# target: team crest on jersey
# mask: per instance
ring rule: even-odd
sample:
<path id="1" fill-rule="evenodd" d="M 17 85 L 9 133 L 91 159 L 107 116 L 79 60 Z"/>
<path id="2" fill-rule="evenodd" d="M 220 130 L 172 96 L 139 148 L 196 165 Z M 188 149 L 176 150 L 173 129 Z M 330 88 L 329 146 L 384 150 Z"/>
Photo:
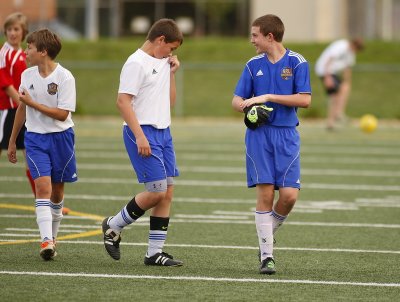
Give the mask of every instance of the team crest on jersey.
<path id="1" fill-rule="evenodd" d="M 47 92 L 51 95 L 55 95 L 57 93 L 58 89 L 58 85 L 54 83 L 50 83 L 49 85 L 48 83 L 48 88 Z"/>
<path id="2" fill-rule="evenodd" d="M 281 78 L 285 80 L 288 80 L 290 76 L 291 77 L 293 76 L 292 69 L 288 67 L 283 67 L 285 68 L 282 68 L 281 74 Z"/>

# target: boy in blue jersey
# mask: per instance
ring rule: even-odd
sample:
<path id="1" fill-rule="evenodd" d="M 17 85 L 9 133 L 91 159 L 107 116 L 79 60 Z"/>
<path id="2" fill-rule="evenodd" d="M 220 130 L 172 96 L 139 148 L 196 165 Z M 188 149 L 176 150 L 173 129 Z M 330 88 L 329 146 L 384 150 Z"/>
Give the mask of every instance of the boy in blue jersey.
<path id="1" fill-rule="evenodd" d="M 260 255 L 260 274 L 272 274 L 276 273 L 273 252 L 274 234 L 287 217 L 297 200 L 300 187 L 300 139 L 296 128 L 299 124 L 297 113 L 297 107 L 306 108 L 311 104 L 311 92 L 309 66 L 306 60 L 299 54 L 283 47 L 282 40 L 285 26 L 279 17 L 269 14 L 258 18 L 251 25 L 251 42 L 255 47 L 258 55 L 252 58 L 247 62 L 235 89 L 232 104 L 235 111 L 242 112 L 247 112 L 248 108 L 254 105 L 265 105 L 272 109 L 268 121 L 254 129 L 247 129 L 245 137 L 247 182 L 248 187 L 256 187 L 257 197 L 255 216 L 255 222 L 259 241 Z M 274 206 L 275 189 L 279 191 L 279 196 Z"/>

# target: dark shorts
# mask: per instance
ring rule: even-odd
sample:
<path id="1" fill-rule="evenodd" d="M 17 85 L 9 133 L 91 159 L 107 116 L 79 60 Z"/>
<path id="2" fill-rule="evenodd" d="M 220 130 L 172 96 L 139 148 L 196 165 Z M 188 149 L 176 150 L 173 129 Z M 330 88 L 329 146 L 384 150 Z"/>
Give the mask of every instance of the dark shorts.
<path id="1" fill-rule="evenodd" d="M 329 95 L 334 94 L 338 92 L 341 84 L 342 82 L 341 78 L 337 75 L 330 75 L 333 77 L 334 81 L 334 86 L 332 87 L 326 87 L 324 83 L 324 77 L 320 77 L 321 80 L 326 93 Z"/>
<path id="2" fill-rule="evenodd" d="M 9 109 L 5 110 L 0 110 L 0 149 L 7 150 L 8 148 L 9 141 L 12 131 L 14 121 L 16 112 L 17 109 Z M 26 129 L 24 125 L 17 137 L 16 144 L 16 146 L 18 150 L 25 149 L 24 142 L 24 136 Z"/>

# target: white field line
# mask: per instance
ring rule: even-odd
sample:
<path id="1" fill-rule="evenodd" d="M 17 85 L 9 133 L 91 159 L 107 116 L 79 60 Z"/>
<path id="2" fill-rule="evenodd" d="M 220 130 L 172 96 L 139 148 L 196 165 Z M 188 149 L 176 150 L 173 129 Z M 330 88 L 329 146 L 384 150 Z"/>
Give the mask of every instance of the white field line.
<path id="1" fill-rule="evenodd" d="M 352 176 L 375 177 L 400 177 L 400 171 L 380 170 L 363 170 L 357 169 L 353 170 L 347 169 L 316 169 L 302 168 L 302 175 L 338 176 Z M 201 173 L 220 174 L 243 174 L 247 173 L 244 167 L 237 167 L 227 166 L 223 167 L 217 166 L 179 166 L 179 170 L 182 172 Z M 77 167 L 81 170 L 120 171 L 132 171 L 132 168 L 130 164 L 98 164 L 82 163 Z M 22 168 L 24 164 L 10 165 L 0 164 L 0 167 L 11 168 Z"/>
<path id="2" fill-rule="evenodd" d="M 338 146 L 337 143 L 330 145 L 327 141 L 326 146 L 321 146 L 321 144 L 310 144 L 312 143 L 303 144 L 302 149 L 302 153 L 309 153 L 313 154 L 317 153 L 328 154 L 332 153 L 336 155 L 337 154 L 376 154 L 381 155 L 398 154 L 398 150 L 399 144 L 395 142 L 389 146 L 368 146 L 362 145 L 356 146 L 355 144 Z M 181 153 L 191 151 L 216 152 L 244 152 L 244 143 L 232 144 L 223 143 L 219 144 L 201 144 L 189 143 L 185 144 L 181 143 L 176 143 L 175 146 L 176 153 Z M 123 152 L 125 151 L 123 144 L 119 142 L 113 146 L 96 143 L 92 144 L 78 143 L 76 149 L 77 153 L 88 151 L 92 153 L 98 151 L 106 152 L 112 150 Z"/>
<path id="3" fill-rule="evenodd" d="M 245 278 L 223 278 L 199 276 L 171 276 L 149 275 L 126 275 L 104 274 L 73 273 L 42 272 L 16 271 L 0 271 L 0 274 L 7 275 L 21 275 L 28 276 L 26 275 L 36 276 L 63 277 L 95 278 L 116 279 L 128 279 L 151 280 L 192 281 L 224 282 L 247 283 L 273 283 L 296 284 L 307 284 L 324 285 L 351 286 L 378 287 L 393 287 L 395 288 L 400 287 L 400 283 L 384 283 L 352 282 L 332 281 L 310 280 L 300 280 L 278 279 Z"/>
<path id="4" fill-rule="evenodd" d="M 382 166 L 387 165 L 391 166 L 396 165 L 400 165 L 400 159 L 396 158 L 383 158 L 381 157 L 377 158 L 369 157 L 371 158 L 363 157 L 337 157 L 337 158 L 330 156 L 309 156 L 302 154 L 301 161 L 302 163 L 337 164 L 347 164 L 376 165 Z M 221 162 L 232 161 L 244 163 L 245 158 L 244 155 L 215 154 L 212 155 L 207 154 L 193 154 L 177 154 L 178 164 L 180 160 L 189 160 L 196 161 L 203 160 L 208 162 L 212 162 L 216 161 Z M 128 166 L 129 165 L 127 153 L 123 152 L 80 152 L 76 154 L 78 158 L 114 159 L 125 159 Z"/>
<path id="5" fill-rule="evenodd" d="M 306 189 L 323 190 L 339 190 L 362 191 L 400 191 L 400 186 L 390 185 L 374 185 L 352 184 L 339 184 L 317 183 L 308 183 L 302 184 L 302 188 Z M 195 180 L 179 180 L 175 180 L 175 184 L 179 186 L 194 186 L 223 187 L 247 187 L 245 181 L 217 181 Z M 132 178 L 80 178 L 77 180 L 81 183 L 104 184 L 137 184 L 133 176 Z M 9 176 L 0 176 L 0 182 L 26 182 L 26 178 L 21 176 L 7 177 Z"/>
<path id="6" fill-rule="evenodd" d="M 312 213 L 319 213 L 323 210 L 356 210 L 360 207 L 371 207 L 394 208 L 400 207 L 400 196 L 386 196 L 388 197 L 377 199 L 372 199 L 362 198 L 356 199 L 356 203 L 333 200 L 317 201 L 299 200 L 292 211 Z M 207 198 L 185 197 L 174 197 L 173 201 L 176 202 L 188 203 L 215 204 L 248 204 L 255 205 L 255 199 L 240 199 L 218 198 Z M 102 195 L 70 194 L 65 194 L 65 200 L 79 200 L 102 201 L 127 201 L 131 199 L 131 196 Z M 0 199 L 6 198 L 9 199 L 33 199 L 31 194 L 0 193 Z"/>
<path id="7" fill-rule="evenodd" d="M 359 253 L 386 254 L 400 254 L 400 251 L 392 250 L 372 250 L 354 249 L 332 248 L 314 248 L 292 247 L 275 247 L 274 245 L 274 250 L 291 251 L 297 251 L 301 252 L 305 251 L 318 252 Z M 252 246 L 240 246 L 218 245 L 191 244 L 167 244 L 167 243 L 163 246 L 167 247 L 186 248 L 196 248 L 213 249 L 254 250 L 258 250 L 258 247 Z M 59 240 L 59 244 L 76 244 L 99 245 L 104 245 L 103 241 L 73 240 Z M 123 241 L 120 245 L 127 246 L 148 246 L 148 242 L 136 243 Z M 10 242 L 15 240 L 6 239 L 2 239 L 0 242 Z"/>
<path id="8" fill-rule="evenodd" d="M 177 214 L 170 218 L 170 223 L 198 223 L 203 224 L 207 223 L 212 224 L 228 224 L 233 225 L 237 224 L 241 225 L 254 224 L 254 218 L 250 216 L 247 220 L 245 219 L 239 219 L 236 217 L 228 217 L 224 218 L 223 215 L 195 215 Z M 309 226 L 332 227 L 360 228 L 375 228 L 396 229 L 400 229 L 400 224 L 383 224 L 355 223 L 325 222 L 314 222 L 292 221 L 285 221 L 285 226 Z M 135 226 L 148 226 L 148 218 L 146 217 L 135 222 Z M 13 215 L 12 218 L 17 218 L 26 219 L 26 215 L 20 215 L 21 217 L 16 216 L 18 215 Z M 69 216 L 64 216 L 64 220 L 73 219 L 74 216 L 68 215 Z M 7 215 L 0 215 L 1 218 L 11 218 Z"/>

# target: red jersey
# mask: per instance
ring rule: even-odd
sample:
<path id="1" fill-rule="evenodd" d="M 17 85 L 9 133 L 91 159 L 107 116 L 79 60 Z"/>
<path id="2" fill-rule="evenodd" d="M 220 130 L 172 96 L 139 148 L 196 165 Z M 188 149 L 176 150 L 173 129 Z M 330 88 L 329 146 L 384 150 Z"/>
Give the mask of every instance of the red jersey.
<path id="1" fill-rule="evenodd" d="M 22 49 L 15 50 L 10 44 L 6 42 L 0 50 L 0 110 L 4 110 L 8 109 L 17 108 L 18 105 L 5 93 L 4 89 L 12 84 L 18 92 L 20 84 L 22 72 L 27 68 L 26 61 L 26 55 Z"/>

